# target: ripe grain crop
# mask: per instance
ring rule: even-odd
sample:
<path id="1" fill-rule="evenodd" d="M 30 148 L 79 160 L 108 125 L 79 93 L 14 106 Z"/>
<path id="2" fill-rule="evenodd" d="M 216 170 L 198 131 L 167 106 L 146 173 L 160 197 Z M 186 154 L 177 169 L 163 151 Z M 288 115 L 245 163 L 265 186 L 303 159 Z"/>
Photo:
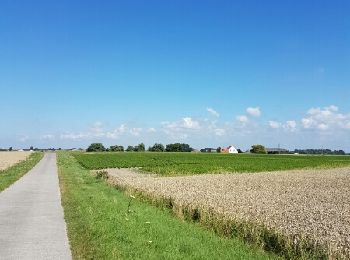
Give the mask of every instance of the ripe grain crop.
<path id="1" fill-rule="evenodd" d="M 0 171 L 5 169 L 17 163 L 26 159 L 32 153 L 30 152 L 22 152 L 12 151 L 10 152 L 0 152 Z"/>
<path id="2" fill-rule="evenodd" d="M 304 171 L 300 170 L 246 174 L 214 174 L 174 177 L 160 177 L 155 175 L 138 173 L 137 171 L 128 169 L 109 169 L 109 182 L 119 187 L 140 195 L 156 203 L 171 207 L 176 214 L 181 217 L 196 220 L 218 232 L 231 236 L 238 236 L 250 242 L 260 245 L 265 249 L 272 250 L 288 258 L 350 259 L 350 168 L 340 168 L 324 170 L 316 169 Z"/>
<path id="3" fill-rule="evenodd" d="M 166 176 L 199 174 L 210 173 L 256 172 L 317 168 L 329 168 L 350 166 L 350 156 L 315 156 L 293 155 L 277 155 L 229 154 L 182 153 L 151 153 L 146 152 L 144 153 L 128 152 L 120 153 L 74 153 L 74 155 L 81 165 L 88 169 L 120 168 L 141 167 L 143 171 L 155 173 Z"/>
<path id="4" fill-rule="evenodd" d="M 74 259 L 167 259 L 176 260 L 199 259 L 222 260 L 241 259 L 272 260 L 280 258 L 274 254 L 268 253 L 258 248 L 245 244 L 239 239 L 228 239 L 218 236 L 198 225 L 187 223 L 173 217 L 171 213 L 152 206 L 145 202 L 140 201 L 133 196 L 129 196 L 109 185 L 104 181 L 104 173 L 100 172 L 100 176 L 89 174 L 89 170 L 83 168 L 68 152 L 60 151 L 57 157 L 58 170 L 62 199 L 70 244 L 72 253 Z"/>
<path id="5" fill-rule="evenodd" d="M 9 186 L 20 178 L 36 165 L 40 161 L 43 156 L 43 152 L 38 152 L 26 153 L 22 154 L 22 152 L 5 152 L 0 154 L 3 162 L 6 162 L 6 169 L 0 171 L 0 192 Z M 22 160 L 22 158 L 26 158 Z M 27 155 L 27 157 L 24 156 Z"/>

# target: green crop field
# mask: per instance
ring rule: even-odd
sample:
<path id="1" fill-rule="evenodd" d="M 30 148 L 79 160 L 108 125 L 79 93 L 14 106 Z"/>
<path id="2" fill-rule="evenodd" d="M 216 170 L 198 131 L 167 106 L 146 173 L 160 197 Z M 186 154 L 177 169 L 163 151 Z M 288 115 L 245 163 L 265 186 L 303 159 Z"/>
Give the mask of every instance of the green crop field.
<path id="1" fill-rule="evenodd" d="M 78 164 L 76 160 L 67 152 L 58 152 L 58 168 L 63 205 L 73 259 L 271 259 L 282 259 L 274 254 L 265 252 L 259 248 L 245 244 L 242 240 L 234 237 L 230 239 L 218 236 L 195 223 L 188 223 L 173 217 L 170 211 L 166 209 L 157 208 L 139 200 L 133 198 L 107 184 L 104 180 L 97 178 Z"/>
<path id="2" fill-rule="evenodd" d="M 233 154 L 210 154 L 188 153 L 151 153 L 147 152 L 141 153 L 126 152 L 122 153 L 73 153 L 75 157 L 81 165 L 88 169 L 119 168 L 142 167 L 142 170 L 159 174 L 166 176 L 169 175 L 184 175 L 208 173 L 245 172 L 256 172 L 316 168 L 329 168 L 350 166 L 350 156 L 323 156 L 287 155 L 263 155 L 241 154 L 231 155 Z"/>

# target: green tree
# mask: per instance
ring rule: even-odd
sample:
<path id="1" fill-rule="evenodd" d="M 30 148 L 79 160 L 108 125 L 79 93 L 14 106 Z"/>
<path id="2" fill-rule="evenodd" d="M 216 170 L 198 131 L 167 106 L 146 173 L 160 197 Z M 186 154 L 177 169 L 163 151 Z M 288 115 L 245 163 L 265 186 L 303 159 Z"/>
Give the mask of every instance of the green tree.
<path id="1" fill-rule="evenodd" d="M 102 152 L 106 150 L 102 143 L 92 143 L 87 149 L 86 151 L 89 152 Z"/>
<path id="2" fill-rule="evenodd" d="M 144 143 L 142 143 L 138 144 L 138 145 L 134 147 L 134 151 L 139 152 L 144 152 L 145 151 L 145 147 Z"/>
<path id="3" fill-rule="evenodd" d="M 151 147 L 149 147 L 149 151 L 156 152 L 164 152 L 165 149 L 163 144 L 157 143 L 156 143 Z"/>
<path id="4" fill-rule="evenodd" d="M 181 143 L 183 144 L 179 143 L 173 143 L 175 144 L 170 144 L 166 145 L 166 149 L 164 149 L 168 152 L 189 152 L 193 151 L 193 147 L 192 149 L 189 144 Z"/>
<path id="5" fill-rule="evenodd" d="M 110 146 L 109 150 L 113 152 L 123 152 L 124 151 L 124 147 L 123 146 L 115 145 L 114 146 Z"/>
<path id="6" fill-rule="evenodd" d="M 262 145 L 256 144 L 258 145 L 252 145 L 252 147 L 250 151 L 252 153 L 261 154 L 265 154 L 267 153 L 266 148 Z"/>
<path id="7" fill-rule="evenodd" d="M 134 151 L 134 147 L 129 145 L 126 150 L 128 152 Z"/>

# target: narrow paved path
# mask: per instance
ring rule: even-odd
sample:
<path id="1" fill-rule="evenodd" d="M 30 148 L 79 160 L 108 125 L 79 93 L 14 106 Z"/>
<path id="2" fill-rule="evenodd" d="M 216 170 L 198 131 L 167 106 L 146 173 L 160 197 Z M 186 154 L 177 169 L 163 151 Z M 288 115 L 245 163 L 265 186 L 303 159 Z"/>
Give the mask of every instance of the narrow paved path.
<path id="1" fill-rule="evenodd" d="M 61 201 L 58 178 L 55 153 L 47 153 L 41 161 L 29 172 L 7 189 L 0 193 L 0 259 L 33 259 L 37 260 L 42 259 L 71 259 L 71 254 L 69 246 Z"/>

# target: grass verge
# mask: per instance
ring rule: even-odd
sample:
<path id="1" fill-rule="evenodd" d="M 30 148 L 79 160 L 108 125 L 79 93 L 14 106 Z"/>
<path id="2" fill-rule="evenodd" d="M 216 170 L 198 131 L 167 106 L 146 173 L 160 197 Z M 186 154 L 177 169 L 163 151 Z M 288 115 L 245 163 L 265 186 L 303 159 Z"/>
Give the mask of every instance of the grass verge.
<path id="1" fill-rule="evenodd" d="M 197 223 L 220 236 L 238 239 L 262 249 L 268 252 L 272 252 L 286 259 L 346 259 L 341 254 L 329 251 L 327 245 L 319 243 L 312 238 L 302 236 L 294 237 L 288 237 L 269 228 L 262 224 L 246 221 L 238 220 L 223 215 L 214 210 L 199 208 L 189 204 L 176 203 L 172 198 L 166 197 L 156 196 L 151 192 L 141 191 L 132 187 L 121 185 L 113 181 L 113 178 L 106 178 L 108 182 L 116 187 L 120 190 L 123 190 L 125 194 L 133 194 L 142 201 L 147 202 L 160 208 L 171 210 L 173 214 L 180 219 L 188 222 Z"/>
<path id="2" fill-rule="evenodd" d="M 66 152 L 58 152 L 59 177 L 62 196 L 62 203 L 64 208 L 69 238 L 74 259 L 278 259 L 275 255 L 267 253 L 260 249 L 245 244 L 237 238 L 229 239 L 218 236 L 195 223 L 189 223 L 173 217 L 172 213 L 168 210 L 164 210 L 135 199 L 109 185 L 101 178 L 97 178 L 79 164 L 73 156 Z"/>
<path id="3" fill-rule="evenodd" d="M 27 159 L 16 164 L 4 170 L 0 171 L 0 192 L 2 191 L 8 187 L 20 178 L 35 166 L 43 157 L 43 153 L 41 152 L 33 152 Z"/>

